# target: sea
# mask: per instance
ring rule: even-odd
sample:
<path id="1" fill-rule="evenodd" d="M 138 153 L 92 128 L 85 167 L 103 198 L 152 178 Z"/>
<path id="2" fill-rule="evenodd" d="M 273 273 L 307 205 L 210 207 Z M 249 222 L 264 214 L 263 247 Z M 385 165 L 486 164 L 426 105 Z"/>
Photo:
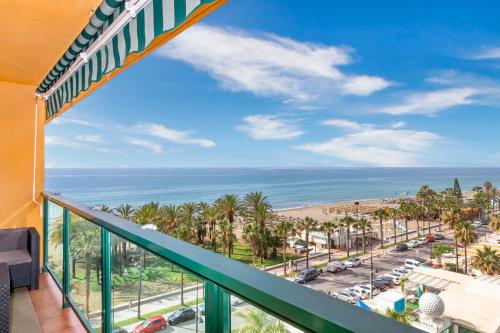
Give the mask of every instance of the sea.
<path id="1" fill-rule="evenodd" d="M 463 192 L 488 180 L 495 185 L 500 185 L 500 168 L 127 168 L 105 169 L 76 169 L 46 168 L 46 191 L 59 193 L 64 196 L 90 205 L 103 204 L 114 207 L 122 203 L 129 203 L 136 206 L 152 201 L 176 204 L 192 201 L 198 202 L 202 201 L 210 203 L 222 195 L 232 193 L 240 196 L 253 191 L 262 191 L 269 199 L 275 209 L 293 208 L 325 203 L 414 195 L 422 185 L 428 185 L 435 190 L 439 191 L 453 186 L 454 179 L 458 178 Z"/>

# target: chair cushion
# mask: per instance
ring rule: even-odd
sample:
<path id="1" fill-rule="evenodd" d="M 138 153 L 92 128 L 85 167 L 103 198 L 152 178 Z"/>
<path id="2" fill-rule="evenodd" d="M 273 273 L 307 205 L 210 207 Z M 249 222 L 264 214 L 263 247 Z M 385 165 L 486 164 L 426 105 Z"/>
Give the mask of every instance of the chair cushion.
<path id="1" fill-rule="evenodd" d="M 30 254 L 27 250 L 12 250 L 10 251 L 4 251 L 0 252 L 0 263 L 6 263 L 9 265 L 13 265 L 29 263 L 32 261 Z"/>

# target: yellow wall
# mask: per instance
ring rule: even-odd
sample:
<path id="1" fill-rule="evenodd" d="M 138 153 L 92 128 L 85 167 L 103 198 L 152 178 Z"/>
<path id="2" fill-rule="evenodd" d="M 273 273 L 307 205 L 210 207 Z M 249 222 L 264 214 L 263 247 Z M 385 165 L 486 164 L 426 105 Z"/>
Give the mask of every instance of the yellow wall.
<path id="1" fill-rule="evenodd" d="M 34 149 L 35 105 L 34 86 L 4 82 L 0 81 L 0 229 L 7 228 L 31 226 L 36 227 L 42 236 L 42 229 L 41 208 L 32 201 L 33 189 Z M 44 181 L 44 131 L 44 104 L 39 101 L 37 139 L 36 201 L 41 204 L 40 192 L 43 191 Z"/>

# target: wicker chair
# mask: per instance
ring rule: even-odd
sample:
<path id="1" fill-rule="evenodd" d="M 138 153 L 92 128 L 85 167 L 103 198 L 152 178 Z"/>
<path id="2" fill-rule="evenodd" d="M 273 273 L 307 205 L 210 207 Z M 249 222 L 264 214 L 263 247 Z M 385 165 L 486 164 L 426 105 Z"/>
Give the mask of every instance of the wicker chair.
<path id="1" fill-rule="evenodd" d="M 4 263 L 0 263 L 0 332 L 9 332 L 10 308 L 10 281 L 8 265 Z"/>
<path id="2" fill-rule="evenodd" d="M 6 229 L 0 230 L 0 263 L 4 263 L 8 265 L 10 280 L 10 288 L 27 287 L 31 289 L 38 289 L 40 268 L 39 261 L 39 256 L 40 238 L 38 233 L 35 228 L 18 228 L 16 229 Z"/>

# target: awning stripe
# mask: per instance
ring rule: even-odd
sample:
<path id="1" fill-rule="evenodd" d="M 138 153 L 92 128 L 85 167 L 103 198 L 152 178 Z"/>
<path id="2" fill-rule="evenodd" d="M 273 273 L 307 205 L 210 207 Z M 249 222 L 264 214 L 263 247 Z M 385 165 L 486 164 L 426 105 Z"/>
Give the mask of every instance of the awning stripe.
<path id="1" fill-rule="evenodd" d="M 92 83 L 100 81 L 103 76 L 122 66 L 129 55 L 133 53 L 141 52 L 150 45 L 155 38 L 178 27 L 182 23 L 203 4 L 213 2 L 217 0 L 152 0 L 147 4 L 108 41 L 61 85 L 51 94 L 47 103 L 47 118 L 56 115 L 65 104 L 70 102 L 82 92 L 90 88 Z M 107 14 L 111 13 L 112 6 L 101 8 L 101 14 L 92 18 L 91 23 L 103 17 L 102 13 Z M 109 25 L 123 10 L 113 12 L 102 26 Z M 87 27 L 80 37 L 80 42 L 89 36 Z M 71 48 L 66 53 L 66 58 L 73 54 L 75 49 Z M 44 81 L 40 87 L 54 84 L 50 81 Z M 105 1 L 114 5 L 122 1 L 114 0 Z M 63 67 L 58 62 L 57 68 Z"/>
<path id="2" fill-rule="evenodd" d="M 102 30 L 100 29 L 109 18 L 118 16 L 120 12 L 124 10 L 124 0 L 104 0 L 94 13 L 88 24 L 70 46 L 63 56 L 54 66 L 47 76 L 42 81 L 36 89 L 37 93 L 46 93 L 48 90 L 67 69 L 77 57 L 79 53 L 85 50 L 90 45 L 93 38 Z"/>

